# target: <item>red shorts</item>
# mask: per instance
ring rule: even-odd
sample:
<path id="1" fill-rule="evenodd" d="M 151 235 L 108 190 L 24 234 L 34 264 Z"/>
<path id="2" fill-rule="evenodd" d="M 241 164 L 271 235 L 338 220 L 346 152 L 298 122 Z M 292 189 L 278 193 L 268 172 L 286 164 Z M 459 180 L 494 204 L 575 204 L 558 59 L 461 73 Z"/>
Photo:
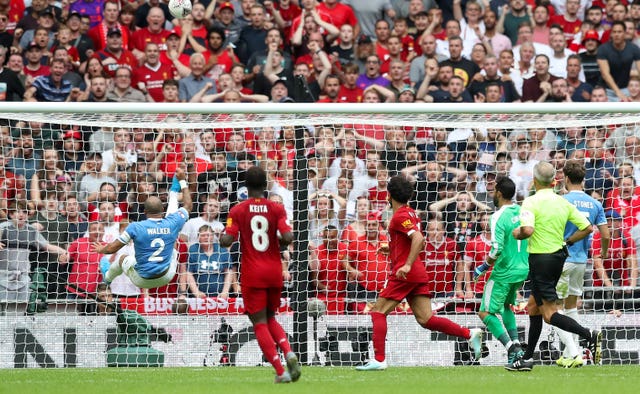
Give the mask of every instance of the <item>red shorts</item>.
<path id="1" fill-rule="evenodd" d="M 409 302 L 414 296 L 423 295 L 432 298 L 430 287 L 427 283 L 417 282 L 408 282 L 404 280 L 393 279 L 389 279 L 386 284 L 385 288 L 380 292 L 380 297 L 400 302 L 406 298 Z"/>
<path id="2" fill-rule="evenodd" d="M 250 315 L 259 312 L 264 309 L 275 312 L 279 309 L 281 300 L 281 287 L 265 288 L 259 288 L 242 286 L 241 289 L 245 312 Z"/>

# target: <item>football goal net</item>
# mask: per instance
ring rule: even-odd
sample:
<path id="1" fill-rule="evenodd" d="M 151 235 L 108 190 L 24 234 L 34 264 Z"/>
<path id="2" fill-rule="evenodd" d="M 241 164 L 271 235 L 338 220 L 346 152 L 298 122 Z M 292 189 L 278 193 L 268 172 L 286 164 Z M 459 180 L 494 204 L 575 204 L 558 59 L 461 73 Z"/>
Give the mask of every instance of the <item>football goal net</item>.
<path id="1" fill-rule="evenodd" d="M 372 328 L 369 312 L 385 283 L 391 262 L 379 249 L 389 242 L 387 226 L 391 217 L 386 186 L 392 175 L 403 174 L 416 187 L 410 205 L 418 212 L 426 242 L 422 257 L 432 280 L 432 309 L 464 326 L 483 328 L 486 345 L 485 359 L 474 361 L 466 341 L 424 329 L 416 323 L 405 300 L 388 317 L 387 360 L 393 366 L 504 365 L 507 352 L 477 316 L 488 274 L 474 282 L 473 269 L 483 263 L 491 246 L 490 216 L 494 211 L 495 180 L 507 176 L 515 182 L 517 203 L 533 193 L 533 165 L 544 160 L 556 167 L 555 192 L 567 195 L 562 168 L 568 160 L 578 160 L 586 169 L 584 191 L 602 203 L 606 215 L 599 225 L 610 227 L 611 239 L 608 257 L 600 259 L 601 236 L 594 231 L 584 277 L 584 292 L 577 305 L 580 324 L 604 330 L 604 363 L 639 364 L 640 332 L 637 250 L 640 234 L 640 106 L 633 104 L 438 105 L 202 104 L 111 104 L 3 103 L 0 116 L 0 368 L 138 366 L 256 366 L 264 363 L 245 310 L 238 275 L 241 257 L 237 243 L 225 250 L 218 243 L 231 207 L 248 198 L 245 176 L 248 167 L 259 166 L 267 172 L 268 184 L 266 197 L 284 206 L 296 240 L 280 254 L 288 267 L 278 317 L 305 365 L 358 366 L 370 357 Z M 175 244 L 178 266 L 172 282 L 159 288 L 139 289 L 123 274 L 108 285 L 103 280 L 109 265 L 123 254 L 136 253 L 131 244 L 110 255 L 96 253 L 93 244 L 114 242 L 129 224 L 145 220 L 145 201 L 156 195 L 166 206 L 174 172 L 185 167 L 194 207 Z M 562 347 L 555 332 L 545 325 L 535 360 L 550 364 L 561 355 Z M 522 341 L 526 342 L 529 321 L 525 307 L 529 291 L 526 284 L 519 292 L 514 309 Z"/>

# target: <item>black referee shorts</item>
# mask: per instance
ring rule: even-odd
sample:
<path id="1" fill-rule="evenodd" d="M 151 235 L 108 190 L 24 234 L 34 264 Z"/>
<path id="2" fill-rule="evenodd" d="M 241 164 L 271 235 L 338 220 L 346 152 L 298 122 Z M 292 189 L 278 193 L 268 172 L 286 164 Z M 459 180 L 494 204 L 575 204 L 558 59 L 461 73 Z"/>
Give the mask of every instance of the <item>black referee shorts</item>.
<path id="1" fill-rule="evenodd" d="M 534 298 L 538 306 L 543 305 L 543 300 L 548 301 L 556 301 L 558 298 L 556 288 L 558 281 L 561 276 L 565 259 L 568 257 L 564 250 L 561 249 L 553 253 L 547 254 L 529 254 L 529 277 L 531 281 L 531 294 Z"/>

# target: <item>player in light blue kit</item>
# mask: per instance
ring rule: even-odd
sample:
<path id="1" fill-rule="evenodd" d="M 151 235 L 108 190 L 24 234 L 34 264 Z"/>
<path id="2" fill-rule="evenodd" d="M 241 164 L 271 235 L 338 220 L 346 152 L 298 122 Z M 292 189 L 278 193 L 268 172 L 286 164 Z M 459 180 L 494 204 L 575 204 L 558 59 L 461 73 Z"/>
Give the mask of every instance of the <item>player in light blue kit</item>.
<path id="1" fill-rule="evenodd" d="M 564 314 L 578 321 L 577 300 L 583 294 L 584 277 L 589 251 L 591 247 L 591 237 L 589 236 L 573 244 L 567 243 L 569 255 L 565 262 L 562 274 L 558 282 L 556 289 L 559 300 L 563 301 L 564 307 Z M 583 183 L 586 171 L 583 162 L 576 160 L 568 160 L 563 169 L 567 189 L 569 193 L 563 196 L 587 217 L 591 224 L 598 227 L 602 237 L 602 258 L 607 256 L 610 238 L 610 234 L 602 204 L 583 191 Z M 556 361 L 557 365 L 567 368 L 575 368 L 584 365 L 582 353 L 578 348 L 578 339 L 572 334 L 563 330 L 557 329 L 559 337 L 565 346 L 563 355 Z M 578 228 L 572 223 L 568 222 L 565 229 L 564 239 L 568 239 Z"/>
<path id="2" fill-rule="evenodd" d="M 191 195 L 186 180 L 186 173 L 183 167 L 179 167 L 176 172 L 173 183 L 169 193 L 169 205 L 165 216 L 162 202 L 157 196 L 151 196 L 145 201 L 144 208 L 147 219 L 140 222 L 129 224 L 123 233 L 115 240 L 108 245 L 94 244 L 94 251 L 103 254 L 113 254 L 130 242 L 134 244 L 135 256 L 123 255 L 119 260 L 112 263 L 105 275 L 105 282 L 109 283 L 122 273 L 128 276 L 133 284 L 141 288 L 155 288 L 165 285 L 170 282 L 175 275 L 178 263 L 177 254 L 174 248 L 175 243 L 183 226 L 188 219 L 192 206 Z M 183 195 L 183 207 L 178 209 L 177 195 L 180 190 Z"/>

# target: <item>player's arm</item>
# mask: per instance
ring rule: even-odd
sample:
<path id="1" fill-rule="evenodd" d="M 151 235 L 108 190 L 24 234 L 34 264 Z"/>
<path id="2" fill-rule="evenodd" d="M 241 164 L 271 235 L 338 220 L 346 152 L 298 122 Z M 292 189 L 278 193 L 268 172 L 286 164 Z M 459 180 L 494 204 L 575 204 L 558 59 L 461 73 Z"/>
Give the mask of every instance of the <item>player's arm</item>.
<path id="1" fill-rule="evenodd" d="M 278 206 L 280 210 L 278 211 L 277 216 L 278 217 L 277 222 L 278 230 L 280 234 L 279 239 L 279 243 L 281 247 L 289 245 L 293 242 L 294 238 L 292 231 L 287 219 L 287 215 L 285 210 L 283 206 Z"/>
<path id="2" fill-rule="evenodd" d="M 227 248 L 231 246 L 235 240 L 235 236 L 234 238 L 232 235 L 225 233 L 223 233 L 220 237 L 220 246 L 224 248 Z"/>
<path id="3" fill-rule="evenodd" d="M 176 171 L 176 177 L 178 178 L 182 195 L 182 200 L 183 208 L 190 214 L 193 207 L 193 204 L 191 195 L 191 191 L 189 188 L 187 181 L 187 174 L 185 170 L 184 165 L 180 165 Z"/>
<path id="4" fill-rule="evenodd" d="M 100 254 L 111 254 L 115 253 L 127 244 L 123 243 L 119 238 L 106 245 L 99 243 L 93 243 L 93 251 Z"/>
<path id="5" fill-rule="evenodd" d="M 579 230 L 570 235 L 565 241 L 569 246 L 583 239 L 593 232 L 593 227 L 587 218 L 572 204 L 566 202 L 570 207 L 570 212 L 568 220 L 574 224 Z"/>
<path id="6" fill-rule="evenodd" d="M 603 259 L 598 256 L 594 255 L 593 260 L 594 271 L 595 271 L 599 279 L 603 282 L 603 286 L 608 287 L 614 286 L 613 285 L 613 284 L 604 268 Z"/>
<path id="7" fill-rule="evenodd" d="M 520 212 L 520 226 L 514 229 L 512 233 L 513 237 L 519 240 L 523 240 L 528 238 L 532 236 L 535 230 L 535 217 L 532 211 L 527 209 L 525 206 L 528 201 L 523 202 L 522 208 Z"/>
<path id="8" fill-rule="evenodd" d="M 608 225 L 605 223 L 603 224 L 598 226 L 601 238 L 601 245 L 600 258 L 605 260 L 608 256 L 608 251 L 611 237 L 610 232 Z"/>
<path id="9" fill-rule="evenodd" d="M 424 248 L 424 238 L 420 231 L 412 231 L 409 236 L 411 240 L 411 245 L 409 254 L 406 261 L 404 265 L 397 270 L 396 276 L 401 279 L 405 279 L 413 264 L 417 258 Z"/>

